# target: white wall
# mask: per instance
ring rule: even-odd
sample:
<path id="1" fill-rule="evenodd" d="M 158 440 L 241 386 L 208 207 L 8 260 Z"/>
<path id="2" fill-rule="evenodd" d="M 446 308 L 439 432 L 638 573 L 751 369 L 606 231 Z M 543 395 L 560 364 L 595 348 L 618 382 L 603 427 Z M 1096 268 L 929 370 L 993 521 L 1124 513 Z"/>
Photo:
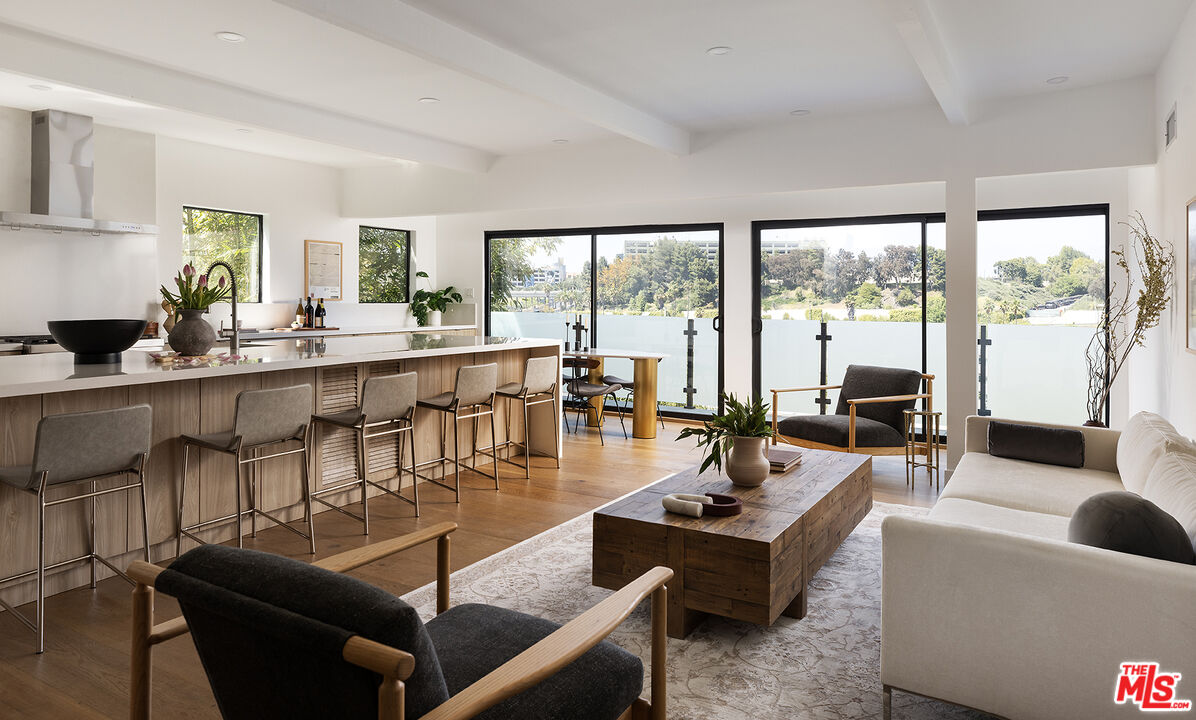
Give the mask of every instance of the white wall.
<path id="1" fill-rule="evenodd" d="M 0 334 L 45 334 L 47 320 L 110 317 L 148 318 L 157 285 L 156 237 L 141 235 L 91 235 L 83 233 L 58 233 L 29 229 L 14 231 L 0 227 L 0 261 L 4 269 L 4 280 L 0 285 L 0 307 L 8 308 L 0 317 Z M 95 184 L 94 213 L 96 218 L 150 223 L 154 222 L 155 139 L 152 135 L 95 125 Z M 30 189 L 30 112 L 0 106 L 0 209 L 28 212 Z"/>
<path id="2" fill-rule="evenodd" d="M 305 239 L 342 242 L 343 246 L 343 302 L 326 302 L 329 325 L 343 327 L 398 325 L 411 323 L 406 305 L 388 304 L 358 305 L 357 254 L 358 219 L 342 217 L 340 207 L 341 174 L 338 169 L 162 137 L 158 145 L 157 221 L 162 230 L 158 250 L 158 277 L 170 279 L 182 265 L 182 207 L 186 205 L 262 214 L 264 219 L 263 303 L 241 305 L 238 312 L 244 327 L 282 327 L 293 321 L 296 301 L 303 293 L 303 251 Z M 413 256 L 418 259 L 418 267 L 434 276 L 435 264 L 431 243 L 434 236 L 435 217 L 373 218 L 368 223 L 411 230 L 415 239 Z M 215 326 L 229 318 L 229 306 L 223 305 L 214 309 L 209 319 Z"/>
<path id="3" fill-rule="evenodd" d="M 1157 161 L 1154 178 L 1142 177 L 1136 179 L 1135 190 L 1147 205 L 1154 198 L 1153 212 L 1147 215 L 1148 224 L 1158 237 L 1173 244 L 1176 253 L 1177 271 L 1173 303 L 1161 326 L 1149 336 L 1146 348 L 1138 350 L 1130 360 L 1130 370 L 1137 390 L 1132 399 L 1133 408 L 1156 411 L 1171 419 L 1181 431 L 1190 436 L 1196 435 L 1196 408 L 1191 401 L 1196 395 L 1196 354 L 1186 348 L 1186 308 L 1188 303 L 1186 206 L 1196 195 L 1196 9 L 1196 5 L 1188 13 L 1156 75 L 1154 112 Z M 1177 137 L 1170 147 L 1165 147 L 1162 139 L 1163 123 L 1173 106 L 1177 108 Z"/>

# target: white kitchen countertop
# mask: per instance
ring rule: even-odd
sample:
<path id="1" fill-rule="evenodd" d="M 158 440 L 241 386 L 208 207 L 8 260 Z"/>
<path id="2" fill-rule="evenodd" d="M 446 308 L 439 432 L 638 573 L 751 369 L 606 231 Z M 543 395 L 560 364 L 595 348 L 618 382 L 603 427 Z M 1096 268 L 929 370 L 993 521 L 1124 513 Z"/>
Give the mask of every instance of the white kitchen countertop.
<path id="1" fill-rule="evenodd" d="M 0 398 L 97 388 L 122 386 L 227 375 L 445 355 L 477 353 L 540 347 L 560 347 L 561 340 L 488 337 L 469 335 L 444 335 L 422 332 L 397 334 L 330 337 L 321 343 L 309 338 L 255 342 L 241 348 L 242 360 L 198 366 L 174 366 L 155 362 L 148 350 L 132 349 L 122 354 L 122 363 L 107 365 L 74 365 L 74 354 L 65 352 L 0 357 Z M 315 352 L 322 343 L 323 353 Z"/>

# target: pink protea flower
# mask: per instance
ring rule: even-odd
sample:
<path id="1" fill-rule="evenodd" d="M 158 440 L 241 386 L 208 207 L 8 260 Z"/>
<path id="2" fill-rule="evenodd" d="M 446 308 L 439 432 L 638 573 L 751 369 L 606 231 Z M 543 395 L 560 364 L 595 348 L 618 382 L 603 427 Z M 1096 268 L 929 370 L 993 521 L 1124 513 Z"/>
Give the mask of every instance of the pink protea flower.
<path id="1" fill-rule="evenodd" d="M 200 275 L 198 279 L 198 287 L 202 288 L 206 288 L 208 284 L 208 275 Z"/>
<path id="2" fill-rule="evenodd" d="M 189 264 L 185 264 L 183 270 L 183 274 L 187 277 L 191 277 L 195 275 L 195 271 L 193 267 Z"/>

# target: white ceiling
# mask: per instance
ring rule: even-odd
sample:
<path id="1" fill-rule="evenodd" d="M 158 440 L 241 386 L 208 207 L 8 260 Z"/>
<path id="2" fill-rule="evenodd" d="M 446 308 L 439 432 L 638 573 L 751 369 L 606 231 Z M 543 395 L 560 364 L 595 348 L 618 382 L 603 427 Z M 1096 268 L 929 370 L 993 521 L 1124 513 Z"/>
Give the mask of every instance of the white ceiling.
<path id="1" fill-rule="evenodd" d="M 391 157 L 482 171 L 498 156 L 553 149 L 555 139 L 581 144 L 623 135 L 673 153 L 686 153 L 691 134 L 802 120 L 788 115 L 792 109 L 831 114 L 938 102 L 954 123 L 975 119 L 974 107 L 999 112 L 999 100 L 1152 74 L 1192 0 L 999 0 L 608 0 L 600 3 L 577 0 L 210 0 L 0 1 L 0 104 L 28 109 L 53 107 L 92 114 L 102 123 L 337 166 L 377 163 Z M 221 29 L 242 33 L 248 40 L 232 45 L 213 37 Z M 733 50 L 714 57 L 704 51 L 719 44 Z M 48 93 L 28 90 L 35 82 L 54 86 Z M 1047 77 L 1070 76 L 1064 85 L 1047 85 Z M 434 105 L 417 102 L 428 95 L 442 100 Z"/>

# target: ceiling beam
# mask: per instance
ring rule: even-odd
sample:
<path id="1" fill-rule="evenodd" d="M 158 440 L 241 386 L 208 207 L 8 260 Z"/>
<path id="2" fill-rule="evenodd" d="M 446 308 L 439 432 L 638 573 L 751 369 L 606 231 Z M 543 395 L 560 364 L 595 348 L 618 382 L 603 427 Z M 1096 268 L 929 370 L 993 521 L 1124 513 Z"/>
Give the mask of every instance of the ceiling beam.
<path id="1" fill-rule="evenodd" d="M 483 150 L 424 136 L 397 128 L 276 97 L 77 44 L 0 23 L 0 47 L 5 48 L 0 63 L 5 70 L 152 105 L 261 128 L 363 152 L 458 170 L 487 172 L 496 156 Z"/>
<path id="2" fill-rule="evenodd" d="M 612 96 L 411 6 L 397 0 L 359 0 L 352 2 L 337 0 L 275 0 L 280 3 L 355 33 L 502 87 L 516 91 L 572 113 L 590 123 L 677 156 L 689 154 L 691 139 L 688 130 L 630 105 Z"/>
<path id="3" fill-rule="evenodd" d="M 939 24 L 935 16 L 929 0 L 904 0 L 887 6 L 892 13 L 898 31 L 945 115 L 952 124 L 967 125 L 973 118 L 973 102 L 967 89 L 959 78 L 943 38 Z"/>

